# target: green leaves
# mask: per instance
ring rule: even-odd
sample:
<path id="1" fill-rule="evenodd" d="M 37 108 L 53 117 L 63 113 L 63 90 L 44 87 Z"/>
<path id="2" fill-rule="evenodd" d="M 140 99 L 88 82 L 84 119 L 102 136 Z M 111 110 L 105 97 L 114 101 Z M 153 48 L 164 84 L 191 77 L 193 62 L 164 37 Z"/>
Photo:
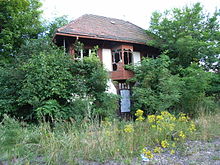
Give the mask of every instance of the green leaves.
<path id="1" fill-rule="evenodd" d="M 179 77 L 171 74 L 171 73 L 168 68 L 170 64 L 169 56 L 161 55 L 160 58 L 155 59 L 151 59 L 147 58 L 142 60 L 141 65 L 134 68 L 136 84 L 137 84 L 133 89 L 133 98 L 135 110 L 138 109 L 142 109 L 146 111 L 148 112 L 146 113 L 154 113 L 162 111 L 171 107 L 176 103 L 179 101 L 181 95 L 180 94 L 180 87 L 182 83 Z"/>
<path id="2" fill-rule="evenodd" d="M 154 36 L 155 40 L 150 43 L 154 46 L 158 47 L 164 51 L 169 49 L 169 57 L 175 61 L 175 65 L 178 65 L 184 68 L 190 66 L 191 62 L 197 62 L 202 59 L 207 70 L 219 68 L 219 65 L 213 65 L 213 63 L 218 62 L 219 64 L 219 59 L 216 55 L 220 54 L 219 41 L 220 43 L 220 24 L 219 20 L 220 16 L 220 12 L 216 10 L 216 12 L 211 15 L 203 11 L 203 8 L 199 2 L 190 7 L 187 6 L 181 9 L 174 8 L 174 9 L 167 11 L 163 13 L 154 12 L 151 18 L 151 22 L 149 30 Z"/>
<path id="3" fill-rule="evenodd" d="M 73 60 L 69 55 L 63 54 L 63 52 L 53 47 L 49 44 L 44 45 L 50 47 L 42 50 L 40 48 L 36 48 L 37 45 L 42 47 L 41 40 L 32 40 L 26 44 L 20 53 L 22 53 L 22 58 L 18 58 L 17 65 L 11 65 L 7 68 L 0 68 L 0 118 L 4 113 L 28 120 L 38 120 L 43 118 L 49 121 L 53 119 L 69 119 L 70 117 L 78 121 L 80 121 L 86 117 L 91 118 L 95 116 L 105 117 L 114 114 L 117 107 L 116 97 L 105 93 L 107 86 L 108 74 L 104 69 L 99 59 L 94 55 L 90 56 L 78 61 Z M 29 50 L 24 48 L 30 45 Z M 26 54 L 32 54 L 29 56 Z"/>
<path id="4" fill-rule="evenodd" d="M 41 3 L 37 0 L 1 0 L 0 3 L 0 45 L 1 55 L 0 53 L 1 58 L 9 58 L 9 55 L 15 55 L 14 52 L 16 52 L 24 42 L 26 40 L 32 38 L 37 38 L 38 34 L 42 32 L 43 30 L 43 26 L 41 25 L 40 18 L 41 11 L 38 9 L 41 7 Z"/>

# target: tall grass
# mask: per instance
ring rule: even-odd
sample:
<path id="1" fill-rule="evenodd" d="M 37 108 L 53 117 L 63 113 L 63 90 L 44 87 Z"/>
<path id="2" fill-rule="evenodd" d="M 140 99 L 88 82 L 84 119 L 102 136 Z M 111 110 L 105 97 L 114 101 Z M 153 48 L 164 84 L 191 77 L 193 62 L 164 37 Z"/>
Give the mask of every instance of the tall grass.
<path id="1" fill-rule="evenodd" d="M 0 162 L 9 162 L 13 164 L 77 164 L 81 160 L 103 162 L 110 160 L 119 161 L 130 161 L 134 158 L 139 157 L 141 151 L 144 147 L 158 145 L 157 140 L 163 138 L 161 134 L 151 129 L 151 125 L 147 122 L 138 122 L 113 120 L 112 122 L 106 121 L 100 123 L 95 120 L 90 122 L 86 121 L 81 124 L 77 124 L 73 122 L 55 122 L 52 127 L 50 123 L 41 123 L 38 125 L 27 125 L 26 123 L 22 123 L 6 116 L 0 125 Z M 220 137 L 220 114 L 210 115 L 205 115 L 203 114 L 195 120 L 197 126 L 197 130 L 191 138 L 195 139 L 209 140 L 211 138 Z M 123 129 L 131 123 L 133 131 L 127 132 Z M 177 125 L 178 129 L 184 126 L 182 125 Z"/>

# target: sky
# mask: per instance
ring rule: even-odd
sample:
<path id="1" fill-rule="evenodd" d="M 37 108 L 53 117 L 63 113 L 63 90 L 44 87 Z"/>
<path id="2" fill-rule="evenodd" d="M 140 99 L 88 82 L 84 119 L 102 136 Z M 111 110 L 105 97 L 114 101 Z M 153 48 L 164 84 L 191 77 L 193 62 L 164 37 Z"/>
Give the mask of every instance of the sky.
<path id="1" fill-rule="evenodd" d="M 162 12 L 166 10 L 169 10 L 173 8 L 181 8 L 187 5 L 191 5 L 199 1 L 204 7 L 205 11 L 212 13 L 214 12 L 216 8 L 220 9 L 220 0 L 40 0 L 43 4 L 42 8 L 43 12 L 43 17 L 48 20 L 53 20 L 53 18 L 65 15 L 68 16 L 68 20 L 73 20 L 79 17 L 84 14 L 92 14 L 104 16 L 113 18 L 122 19 L 133 23 L 145 29 L 147 29 L 149 26 L 150 19 L 153 12 L 156 11 Z"/>

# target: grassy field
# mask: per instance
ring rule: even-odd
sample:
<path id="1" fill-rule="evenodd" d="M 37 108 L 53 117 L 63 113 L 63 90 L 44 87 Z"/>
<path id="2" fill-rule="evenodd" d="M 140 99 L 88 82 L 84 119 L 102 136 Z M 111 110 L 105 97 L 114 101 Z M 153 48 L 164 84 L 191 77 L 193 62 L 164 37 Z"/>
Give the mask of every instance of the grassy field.
<path id="1" fill-rule="evenodd" d="M 146 157 L 151 158 L 154 153 L 163 152 L 169 152 L 174 153 L 177 148 L 188 139 L 197 140 L 211 140 L 209 139 L 220 137 L 220 114 L 210 115 L 200 114 L 202 115 L 192 121 L 182 114 L 176 117 L 166 112 L 161 115 L 143 117 L 141 113 L 137 114 L 138 120 L 134 122 L 114 120 L 110 121 L 107 120 L 100 123 L 95 120 L 90 122 L 86 121 L 82 122 L 84 124 L 77 124 L 73 122 L 56 122 L 52 125 L 47 123 L 41 123 L 38 125 L 27 125 L 29 124 L 19 122 L 6 116 L 0 125 L 0 162 L 10 162 L 13 164 L 77 164 L 77 160 L 89 160 L 99 162 L 104 162 L 110 160 L 119 161 L 123 161 L 128 164 L 134 158 L 140 158 L 141 153 L 146 155 Z"/>

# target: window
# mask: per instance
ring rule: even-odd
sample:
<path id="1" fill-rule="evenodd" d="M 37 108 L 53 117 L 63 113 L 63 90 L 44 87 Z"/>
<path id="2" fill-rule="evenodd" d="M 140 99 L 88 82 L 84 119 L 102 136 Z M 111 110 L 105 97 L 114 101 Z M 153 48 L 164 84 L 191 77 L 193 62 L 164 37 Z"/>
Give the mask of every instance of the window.
<path id="1" fill-rule="evenodd" d="M 112 63 L 113 71 L 116 71 L 118 68 L 118 63 L 120 62 L 124 64 L 124 65 L 131 64 L 132 62 L 132 50 L 128 49 L 122 49 L 124 50 L 119 49 L 117 50 L 112 51 Z"/>
<path id="2" fill-rule="evenodd" d="M 87 57 L 91 55 L 92 51 L 91 49 L 85 49 L 83 50 L 84 49 L 79 50 L 77 50 L 79 51 L 75 50 L 75 54 L 73 55 L 75 55 L 75 59 L 83 59 L 83 57 Z"/>
<path id="3" fill-rule="evenodd" d="M 117 64 L 122 61 L 122 53 L 120 49 L 118 50 L 112 51 L 112 63 L 113 71 L 116 71 L 118 69 Z"/>
<path id="4" fill-rule="evenodd" d="M 130 49 L 126 50 L 124 49 L 123 53 L 124 55 L 124 64 L 127 65 L 128 64 L 132 64 L 132 51 Z"/>

